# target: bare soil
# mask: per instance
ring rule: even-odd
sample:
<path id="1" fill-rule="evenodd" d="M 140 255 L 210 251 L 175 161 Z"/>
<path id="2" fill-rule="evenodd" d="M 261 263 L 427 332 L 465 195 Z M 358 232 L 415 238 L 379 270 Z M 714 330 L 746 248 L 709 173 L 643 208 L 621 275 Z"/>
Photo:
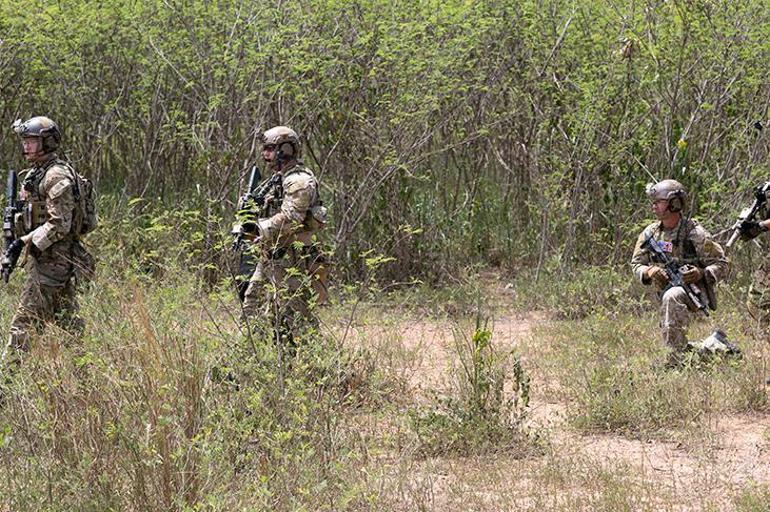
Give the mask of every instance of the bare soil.
<path id="1" fill-rule="evenodd" d="M 533 426 L 547 432 L 550 443 L 550 454 L 536 460 L 518 460 L 507 457 L 416 460 L 408 482 L 401 485 L 403 506 L 395 509 L 452 510 L 549 509 L 572 510 L 573 493 L 588 492 L 584 481 L 562 482 L 565 496 L 555 497 L 551 505 L 540 502 L 536 488 L 553 465 L 574 464 L 576 473 L 592 474 L 598 469 L 608 474 L 626 475 L 643 489 L 653 489 L 651 501 L 659 494 L 670 497 L 654 510 L 729 510 L 734 496 L 751 485 L 770 483 L 770 415 L 727 415 L 710 418 L 708 442 L 702 447 L 664 441 L 642 441 L 615 435 L 584 435 L 572 430 L 566 420 L 566 405 L 552 387 L 538 385 L 548 380 L 536 363 L 539 341 L 532 336 L 534 325 L 549 321 L 544 313 L 500 315 L 493 324 L 493 336 L 499 348 L 517 348 L 531 374 L 534 395 L 531 404 Z M 410 396 L 417 402 L 425 400 L 431 391 L 446 388 L 447 368 L 453 363 L 452 350 L 458 324 L 449 319 L 421 318 L 408 315 L 393 322 L 352 326 L 349 335 L 357 343 L 378 353 L 378 360 L 384 360 L 403 376 Z"/>

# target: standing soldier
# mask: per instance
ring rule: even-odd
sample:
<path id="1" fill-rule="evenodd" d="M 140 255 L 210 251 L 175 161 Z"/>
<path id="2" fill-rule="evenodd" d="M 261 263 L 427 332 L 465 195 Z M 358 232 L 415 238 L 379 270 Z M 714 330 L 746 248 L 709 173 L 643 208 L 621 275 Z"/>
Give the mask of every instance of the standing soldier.
<path id="1" fill-rule="evenodd" d="M 655 284 L 659 292 L 661 321 L 660 325 L 663 341 L 670 350 L 667 366 L 672 367 L 679 365 L 683 360 L 682 355 L 687 347 L 686 332 L 693 315 L 697 314 L 697 306 L 682 286 L 667 287 L 670 277 L 662 265 L 653 261 L 649 250 L 643 247 L 651 235 L 660 249 L 681 266 L 682 278 L 686 285 L 693 285 L 701 292 L 697 298 L 704 307 L 715 307 L 714 288 L 716 283 L 727 274 L 728 262 L 720 245 L 712 240 L 711 235 L 693 219 L 684 219 L 682 215 L 687 195 L 683 186 L 675 180 L 667 179 L 647 187 L 647 194 L 651 201 L 651 207 L 657 221 L 646 227 L 637 240 L 631 262 L 635 278 L 645 285 Z"/>
<path id="2" fill-rule="evenodd" d="M 295 130 L 284 126 L 277 126 L 266 131 L 263 135 L 262 157 L 271 175 L 260 189 L 266 186 L 265 201 L 255 224 L 253 245 L 258 261 L 245 294 L 243 309 L 247 319 L 254 319 L 259 315 L 271 322 L 278 342 L 293 344 L 295 334 L 300 327 L 315 325 L 315 318 L 312 311 L 314 304 L 326 299 L 325 274 L 322 255 L 318 246 L 317 234 L 326 222 L 326 210 L 320 199 L 318 182 L 314 174 L 299 160 L 300 142 Z"/>
<path id="3" fill-rule="evenodd" d="M 24 158 L 32 166 L 21 173 L 22 185 L 19 198 L 24 207 L 18 215 L 15 228 L 20 236 L 10 246 L 3 259 L 3 267 L 12 270 L 8 256 L 20 257 L 26 268 L 26 278 L 18 307 L 11 323 L 9 340 L 3 352 L 13 362 L 18 362 L 21 351 L 28 351 L 31 331 L 39 328 L 46 322 L 54 321 L 65 329 L 76 335 L 83 331 L 83 321 L 77 315 L 78 308 L 75 275 L 89 275 L 93 270 L 93 258 L 80 243 L 80 235 L 85 230 L 86 214 L 83 205 L 83 181 L 69 163 L 59 158 L 56 152 L 61 139 L 61 133 L 57 125 L 50 118 L 39 116 L 23 122 L 17 120 L 12 127 L 20 138 Z"/>
<path id="4" fill-rule="evenodd" d="M 767 341 L 770 328 L 770 255 L 766 252 L 759 267 L 754 271 L 751 285 L 748 292 L 747 307 L 750 314 L 758 323 Z M 737 236 L 744 241 L 750 241 L 770 230 L 770 219 L 767 219 L 768 213 L 766 205 L 768 199 L 767 194 L 770 189 L 770 181 L 755 188 L 755 201 L 747 217 L 738 220 L 737 230 L 728 242 L 726 247 L 730 248 Z M 770 378 L 766 378 L 766 384 L 770 385 Z M 755 217 L 764 219 L 757 221 Z"/>
<path id="5" fill-rule="evenodd" d="M 754 272 L 748 295 L 747 306 L 750 313 L 766 331 L 770 326 L 770 255 L 766 254 L 760 265 Z M 770 230 L 770 220 L 756 220 L 752 219 L 743 221 L 738 228 L 739 237 L 744 241 L 749 241 Z M 758 193 L 762 194 L 763 205 L 767 200 L 765 196 L 765 187 L 760 187 Z M 732 245 L 728 243 L 728 248 Z M 758 213 L 767 213 L 763 211 Z"/>

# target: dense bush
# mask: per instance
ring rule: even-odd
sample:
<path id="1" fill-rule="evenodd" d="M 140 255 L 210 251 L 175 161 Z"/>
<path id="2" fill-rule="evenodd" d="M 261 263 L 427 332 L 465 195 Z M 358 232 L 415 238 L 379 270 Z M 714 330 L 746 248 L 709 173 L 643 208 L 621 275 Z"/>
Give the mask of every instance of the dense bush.
<path id="1" fill-rule="evenodd" d="M 295 126 L 306 139 L 305 158 L 323 179 L 325 200 L 333 209 L 331 232 L 341 272 L 365 273 L 359 254 L 371 248 L 384 248 L 399 261 L 382 269 L 390 279 L 443 277 L 469 262 L 488 261 L 508 266 L 541 265 L 554 258 L 562 268 L 579 259 L 596 263 L 625 261 L 631 249 L 627 231 L 638 231 L 647 213 L 642 199 L 643 183 L 666 176 L 678 178 L 692 190 L 700 215 L 716 225 L 726 225 L 748 186 L 762 179 L 768 160 L 768 134 L 753 123 L 766 123 L 770 15 L 764 2 L 660 1 L 627 3 L 494 0 L 490 1 L 314 0 L 300 4 L 189 0 L 20 2 L 1 0 L 0 5 L 0 116 L 6 127 L 15 118 L 46 112 L 63 126 L 68 155 L 84 173 L 97 179 L 100 190 L 202 213 L 202 239 L 211 240 L 232 212 L 240 176 L 257 156 L 259 130 L 279 122 Z M 7 165 L 15 151 L 12 132 L 2 129 L 0 143 Z M 205 263 L 216 257 L 209 248 L 196 256 Z"/>

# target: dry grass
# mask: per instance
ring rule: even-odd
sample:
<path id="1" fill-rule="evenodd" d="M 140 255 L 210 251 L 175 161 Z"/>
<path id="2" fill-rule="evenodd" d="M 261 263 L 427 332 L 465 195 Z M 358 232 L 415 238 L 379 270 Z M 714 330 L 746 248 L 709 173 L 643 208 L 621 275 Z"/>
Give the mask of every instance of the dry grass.
<path id="1" fill-rule="evenodd" d="M 72 340 L 50 328 L 38 341 L 18 375 L 0 423 L 1 510 L 475 510 L 607 510 L 764 510 L 770 477 L 770 420 L 765 389 L 759 383 L 768 349 L 752 326 L 741 330 L 739 306 L 727 304 L 716 320 L 737 333 L 747 355 L 740 365 L 657 375 L 650 368 L 660 353 L 654 342 L 654 318 L 603 314 L 600 309 L 578 320 L 554 320 L 546 313 L 528 313 L 516 308 L 522 303 L 496 275 L 476 288 L 484 292 L 496 354 L 517 354 L 531 381 L 531 400 L 522 429 L 540 441 L 526 455 L 501 443 L 498 449 L 426 451 L 409 418 L 442 398 L 461 397 L 458 333 L 473 334 L 474 319 L 464 314 L 480 303 L 466 290 L 447 298 L 455 304 L 450 312 L 434 308 L 436 297 L 423 301 L 401 298 L 396 303 L 337 305 L 322 311 L 323 338 L 307 345 L 290 366 L 281 365 L 270 345 L 242 335 L 229 294 L 200 296 L 193 280 L 179 279 L 159 287 L 138 281 L 126 288 L 107 284 L 83 298 L 90 329 L 82 340 Z"/>

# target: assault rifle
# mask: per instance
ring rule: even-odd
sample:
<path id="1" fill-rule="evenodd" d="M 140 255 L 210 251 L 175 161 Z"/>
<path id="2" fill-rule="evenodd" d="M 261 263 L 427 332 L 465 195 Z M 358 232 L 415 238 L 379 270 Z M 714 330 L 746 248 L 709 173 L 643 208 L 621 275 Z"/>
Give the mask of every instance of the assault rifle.
<path id="1" fill-rule="evenodd" d="M 671 288 L 681 286 L 684 290 L 697 309 L 701 311 L 706 316 L 710 316 L 706 305 L 700 297 L 701 291 L 695 283 L 688 284 L 684 282 L 682 270 L 683 265 L 680 264 L 672 258 L 660 247 L 658 243 L 651 234 L 643 243 L 641 247 L 647 250 L 650 256 L 651 262 L 662 264 L 668 276 L 669 280 L 666 286 L 661 292 L 664 293 Z"/>
<path id="2" fill-rule="evenodd" d="M 255 212 L 254 208 L 255 204 L 254 197 L 254 193 L 258 183 L 261 178 L 261 173 L 255 164 L 251 170 L 246 192 L 239 198 L 236 214 L 237 221 L 233 226 L 231 233 L 235 238 L 232 245 L 233 251 L 241 251 L 243 244 L 243 239 L 246 234 L 252 231 L 251 227 L 254 221 Z"/>
<path id="3" fill-rule="evenodd" d="M 770 191 L 770 182 L 767 182 L 754 188 L 754 201 L 751 206 L 743 209 L 739 215 L 735 224 L 730 228 L 733 232 L 730 238 L 726 244 L 726 248 L 730 248 L 740 236 L 744 228 L 745 223 L 754 221 L 756 215 L 762 207 L 767 201 L 767 192 Z"/>
<path id="4" fill-rule="evenodd" d="M 261 217 L 266 201 L 266 196 L 276 185 L 280 184 L 282 177 L 280 173 L 275 173 L 268 179 L 257 185 L 261 177 L 259 170 L 255 165 L 251 171 L 247 190 L 239 201 L 236 216 L 237 220 L 233 227 L 231 234 L 235 237 L 232 247 L 234 251 L 240 251 L 243 247 L 243 241 L 245 236 L 250 235 L 255 235 L 257 231 L 256 220 Z"/>
<path id="5" fill-rule="evenodd" d="M 18 178 L 15 171 L 9 169 L 8 174 L 6 192 L 6 203 L 3 215 L 3 226 L 4 252 L 0 264 L 1 272 L 3 280 L 7 283 L 11 274 L 17 263 L 23 249 L 24 245 L 21 241 L 16 238 L 16 214 L 22 211 L 23 207 L 23 201 L 18 200 L 17 192 Z"/>

